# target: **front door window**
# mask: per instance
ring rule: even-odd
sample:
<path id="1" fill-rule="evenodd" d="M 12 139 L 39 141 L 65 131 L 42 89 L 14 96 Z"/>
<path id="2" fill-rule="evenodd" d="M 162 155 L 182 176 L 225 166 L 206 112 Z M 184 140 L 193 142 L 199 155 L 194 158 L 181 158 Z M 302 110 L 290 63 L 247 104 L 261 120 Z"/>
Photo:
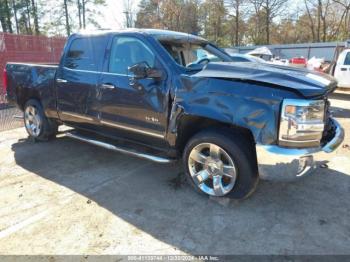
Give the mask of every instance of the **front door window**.
<path id="1" fill-rule="evenodd" d="M 142 62 L 146 62 L 151 68 L 154 67 L 155 61 L 155 56 L 153 52 L 142 42 L 136 38 L 132 37 L 115 37 L 112 44 L 112 49 L 109 64 L 109 72 L 112 73 L 120 74 L 124 75 L 128 75 L 128 68 L 138 63 Z"/>

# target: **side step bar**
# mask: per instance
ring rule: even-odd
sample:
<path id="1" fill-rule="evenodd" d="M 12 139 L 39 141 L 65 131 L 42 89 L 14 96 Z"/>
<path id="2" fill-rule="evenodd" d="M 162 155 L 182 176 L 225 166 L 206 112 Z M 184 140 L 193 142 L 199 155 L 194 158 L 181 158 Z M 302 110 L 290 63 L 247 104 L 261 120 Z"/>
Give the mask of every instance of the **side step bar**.
<path id="1" fill-rule="evenodd" d="M 14 119 L 19 121 L 24 119 L 25 118 L 21 115 L 16 115 L 12 117 L 14 118 Z"/>
<path id="2" fill-rule="evenodd" d="M 111 150 L 126 154 L 144 159 L 150 160 L 154 162 L 165 164 L 174 162 L 176 160 L 172 159 L 169 159 L 143 153 L 141 153 L 128 149 L 120 147 L 118 147 L 114 145 L 103 142 L 89 138 L 73 133 L 69 132 L 68 132 L 67 131 L 66 136 L 75 139 L 92 144 L 98 146 Z"/>

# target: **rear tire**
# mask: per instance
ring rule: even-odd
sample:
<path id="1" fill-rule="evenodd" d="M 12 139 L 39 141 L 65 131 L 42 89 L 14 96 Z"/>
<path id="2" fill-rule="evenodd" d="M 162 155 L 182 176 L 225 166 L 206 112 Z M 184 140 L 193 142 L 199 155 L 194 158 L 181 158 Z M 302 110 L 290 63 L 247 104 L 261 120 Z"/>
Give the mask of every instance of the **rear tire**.
<path id="1" fill-rule="evenodd" d="M 58 127 L 57 123 L 53 120 L 47 118 L 41 105 L 38 101 L 34 99 L 29 99 L 26 103 L 24 107 L 24 124 L 27 132 L 29 136 L 35 140 L 40 141 L 47 141 L 52 138 L 56 136 L 58 131 Z"/>
<path id="2" fill-rule="evenodd" d="M 186 177 L 189 183 L 199 192 L 210 196 L 219 197 L 225 196 L 234 199 L 244 199 L 251 195 L 256 189 L 259 179 L 257 168 L 256 159 L 254 152 L 253 143 L 243 134 L 231 130 L 224 129 L 220 130 L 206 130 L 197 134 L 189 140 L 184 150 L 183 157 L 183 161 Z"/>

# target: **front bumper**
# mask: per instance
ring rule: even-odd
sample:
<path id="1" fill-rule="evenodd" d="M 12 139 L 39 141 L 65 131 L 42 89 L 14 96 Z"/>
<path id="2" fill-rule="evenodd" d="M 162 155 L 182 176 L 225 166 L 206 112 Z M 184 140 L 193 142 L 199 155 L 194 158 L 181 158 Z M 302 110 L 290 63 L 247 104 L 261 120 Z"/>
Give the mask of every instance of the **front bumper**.
<path id="1" fill-rule="evenodd" d="M 262 179 L 271 180 L 287 181 L 296 179 L 296 178 L 304 176 L 311 173 L 316 167 L 316 163 L 315 158 L 321 160 L 323 153 L 330 153 L 340 146 L 344 139 L 344 130 L 336 120 L 332 119 L 335 126 L 335 136 L 322 147 L 314 148 L 296 149 L 286 148 L 275 145 L 257 145 L 256 148 L 257 158 L 259 174 Z"/>

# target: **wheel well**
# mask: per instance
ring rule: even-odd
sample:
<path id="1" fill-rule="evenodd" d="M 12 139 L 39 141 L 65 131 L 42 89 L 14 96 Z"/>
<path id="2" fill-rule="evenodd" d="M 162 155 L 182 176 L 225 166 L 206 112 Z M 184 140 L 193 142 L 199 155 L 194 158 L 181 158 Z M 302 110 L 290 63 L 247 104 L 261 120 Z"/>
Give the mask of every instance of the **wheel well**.
<path id="1" fill-rule="evenodd" d="M 214 120 L 209 118 L 193 116 L 183 116 L 180 121 L 178 128 L 178 135 L 176 145 L 177 149 L 181 154 L 189 139 L 196 134 L 206 129 L 210 129 L 217 130 L 221 129 L 229 131 L 233 135 L 237 136 L 238 135 L 243 136 L 250 142 L 254 149 L 255 154 L 255 141 L 253 135 L 250 130 L 245 128 Z"/>
<path id="2" fill-rule="evenodd" d="M 41 102 L 39 98 L 35 96 L 29 96 L 31 97 L 26 97 L 22 99 L 21 100 L 19 104 L 21 109 L 22 109 L 23 112 L 24 110 L 25 104 L 30 100 L 35 100 L 42 106 Z"/>
<path id="3" fill-rule="evenodd" d="M 258 173 L 257 169 L 258 163 L 257 162 L 256 145 L 254 137 L 252 133 L 249 129 L 238 126 L 232 125 L 225 123 L 220 122 L 212 119 L 202 117 L 190 116 L 184 116 L 180 121 L 178 135 L 176 145 L 178 152 L 182 155 L 185 147 L 187 143 L 193 136 L 202 131 L 210 129 L 216 131 L 222 130 L 222 131 L 236 139 L 238 138 L 237 142 L 239 143 L 242 148 L 247 154 L 256 169 Z"/>

